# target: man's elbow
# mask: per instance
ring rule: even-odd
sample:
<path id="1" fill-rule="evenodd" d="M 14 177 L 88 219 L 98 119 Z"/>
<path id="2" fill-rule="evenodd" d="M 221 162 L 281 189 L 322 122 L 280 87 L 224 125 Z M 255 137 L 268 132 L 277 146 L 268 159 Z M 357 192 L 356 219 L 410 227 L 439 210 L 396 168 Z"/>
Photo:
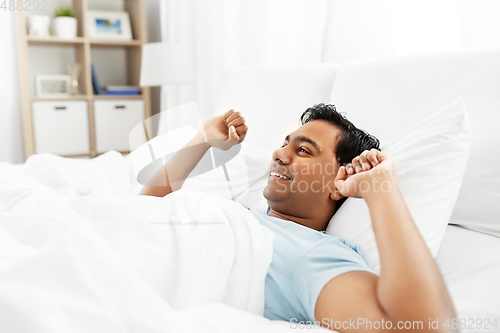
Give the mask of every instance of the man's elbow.
<path id="1" fill-rule="evenodd" d="M 171 193 L 172 193 L 172 188 L 169 186 L 144 186 L 141 190 L 139 194 L 140 195 L 163 197 Z"/>
<path id="2" fill-rule="evenodd" d="M 387 314 L 392 323 L 402 323 L 410 325 L 411 329 L 406 330 L 405 326 L 405 332 L 422 332 L 422 330 L 429 330 L 435 333 L 459 333 L 458 326 L 453 324 L 458 322 L 453 307 L 450 308 L 446 306 L 433 306 L 429 307 L 423 306 L 419 308 L 412 307 L 409 310 L 407 305 L 400 304 L 398 310 L 390 310 L 386 311 Z"/>

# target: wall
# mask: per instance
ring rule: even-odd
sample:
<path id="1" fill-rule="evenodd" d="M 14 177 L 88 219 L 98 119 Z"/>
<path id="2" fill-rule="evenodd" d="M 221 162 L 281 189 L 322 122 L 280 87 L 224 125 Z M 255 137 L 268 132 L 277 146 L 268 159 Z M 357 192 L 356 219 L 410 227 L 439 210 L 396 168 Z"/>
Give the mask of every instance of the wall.
<path id="1" fill-rule="evenodd" d="M 322 61 L 342 64 L 348 61 L 405 54 L 459 50 L 464 49 L 500 47 L 500 1 L 494 0 L 483 0 L 479 1 L 467 0 L 409 0 L 405 1 L 397 0 L 352 0 L 348 1 L 340 0 L 331 0 L 325 50 Z"/>
<path id="2" fill-rule="evenodd" d="M 23 163 L 23 159 L 20 110 L 19 87 L 17 61 L 17 54 L 15 28 L 16 26 L 15 13 L 1 10 L 0 13 L 0 45 L 2 49 L 0 53 L 0 162 Z"/>

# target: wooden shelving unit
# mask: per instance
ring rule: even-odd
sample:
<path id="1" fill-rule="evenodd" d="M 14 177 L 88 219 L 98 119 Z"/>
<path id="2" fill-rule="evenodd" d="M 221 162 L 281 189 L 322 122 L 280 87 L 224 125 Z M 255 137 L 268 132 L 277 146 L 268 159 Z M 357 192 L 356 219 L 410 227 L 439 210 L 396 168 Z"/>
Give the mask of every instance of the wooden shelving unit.
<path id="1" fill-rule="evenodd" d="M 124 9 L 129 13 L 134 40 L 125 41 L 109 40 L 90 40 L 86 30 L 88 5 L 87 0 L 73 0 L 73 11 L 78 21 L 77 38 L 69 40 L 52 37 L 44 38 L 29 36 L 27 32 L 27 25 L 24 11 L 18 11 L 18 45 L 20 61 L 20 73 L 22 120 L 25 159 L 36 152 L 35 147 L 33 128 L 33 119 L 31 103 L 35 101 L 59 101 L 82 100 L 87 101 L 90 138 L 90 149 L 88 156 L 93 157 L 97 156 L 95 141 L 95 129 L 93 103 L 96 100 L 144 100 L 144 119 L 151 117 L 150 89 L 143 87 L 140 95 L 121 96 L 93 95 L 91 64 L 91 49 L 96 48 L 125 48 L 130 55 L 127 60 L 128 84 L 139 85 L 142 48 L 143 44 L 147 43 L 147 30 L 144 0 L 124 0 Z M 79 80 L 80 94 L 67 97 L 38 97 L 31 94 L 30 83 L 31 77 L 29 71 L 29 46 L 58 46 L 73 47 L 75 51 L 75 61 L 82 65 L 82 70 Z M 81 154 L 63 156 L 81 156 Z"/>
<path id="2" fill-rule="evenodd" d="M 52 45 L 67 44 L 65 45 L 72 44 L 81 44 L 85 43 L 86 39 L 82 37 L 76 37 L 75 39 L 67 40 L 69 39 L 64 39 L 53 37 L 49 37 L 45 38 L 28 36 L 26 37 L 28 44 L 35 45 L 37 44 L 42 45 Z"/>
<path id="3" fill-rule="evenodd" d="M 135 40 L 126 41 L 114 40 L 110 41 L 106 40 L 90 40 L 90 44 L 94 46 L 104 45 L 105 46 L 137 46 L 142 45 L 141 41 Z"/>
<path id="4" fill-rule="evenodd" d="M 127 99 L 135 100 L 139 99 L 143 99 L 144 98 L 140 95 L 125 95 L 119 96 L 99 95 L 94 95 L 92 98 L 95 100 L 107 100 L 122 99 L 120 100 Z"/>

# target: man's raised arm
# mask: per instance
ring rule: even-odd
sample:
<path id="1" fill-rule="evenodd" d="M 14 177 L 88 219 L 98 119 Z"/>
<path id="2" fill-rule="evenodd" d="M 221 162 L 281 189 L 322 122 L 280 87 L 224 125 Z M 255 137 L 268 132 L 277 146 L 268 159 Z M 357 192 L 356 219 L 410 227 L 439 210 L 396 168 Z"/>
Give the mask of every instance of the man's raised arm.
<path id="1" fill-rule="evenodd" d="M 181 188 L 184 181 L 195 167 L 210 147 L 216 147 L 223 150 L 227 150 L 234 145 L 243 141 L 246 135 L 248 129 L 243 118 L 240 113 L 231 110 L 222 115 L 214 116 L 205 123 L 203 128 L 180 150 L 148 181 L 148 185 L 144 186 L 139 195 L 146 195 L 162 197 Z M 167 186 L 160 185 L 166 182 Z"/>
<path id="2" fill-rule="evenodd" d="M 340 168 L 335 181 L 336 187 L 343 196 L 364 198 L 368 205 L 381 260 L 381 271 L 379 276 L 366 272 L 349 272 L 331 280 L 322 291 L 316 305 L 316 320 L 355 321 L 359 318 L 378 322 L 390 320 L 392 328 L 368 330 L 363 326 L 362 332 L 372 332 L 394 331 L 398 322 L 422 322 L 423 326 L 417 327 L 413 325 L 399 330 L 407 332 L 458 332 L 451 324 L 456 315 L 448 292 L 438 268 L 418 230 L 403 199 L 396 180 L 396 168 L 392 161 L 376 149 L 363 152 L 352 164 L 365 164 L 364 171 L 357 171 L 350 165 Z M 429 321 L 439 321 L 439 329 L 429 329 Z M 360 186 L 365 180 L 371 184 L 369 191 L 361 191 L 367 186 Z M 349 328 L 340 330 L 342 332 L 357 332 Z M 442 326 L 448 318 L 450 326 Z"/>

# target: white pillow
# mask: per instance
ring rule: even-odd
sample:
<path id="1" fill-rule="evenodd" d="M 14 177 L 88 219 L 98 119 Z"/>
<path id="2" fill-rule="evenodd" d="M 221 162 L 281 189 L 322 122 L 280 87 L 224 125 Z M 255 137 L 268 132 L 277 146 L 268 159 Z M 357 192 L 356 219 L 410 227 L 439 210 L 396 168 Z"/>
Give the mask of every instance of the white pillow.
<path id="1" fill-rule="evenodd" d="M 338 69 L 337 65 L 325 63 L 306 63 L 290 65 L 266 65 L 235 68 L 226 73 L 218 100 L 214 109 L 213 114 L 223 113 L 230 109 L 240 111 L 249 127 L 248 133 L 244 142 L 274 150 L 280 147 L 286 135 L 295 130 L 300 124 L 299 118 L 306 109 L 315 104 L 328 101 Z"/>
<path id="2" fill-rule="evenodd" d="M 467 162 L 470 145 L 470 129 L 467 111 L 462 99 L 433 114 L 401 134 L 393 141 L 383 147 L 382 152 L 395 161 L 398 171 L 397 178 L 400 189 L 414 221 L 433 256 L 436 256 L 447 225 L 457 199 Z M 380 269 L 380 259 L 367 204 L 363 199 L 348 198 L 331 219 L 326 231 L 354 242 L 359 248 L 368 265 L 378 273 Z"/>
<path id="3" fill-rule="evenodd" d="M 433 112 L 447 106 L 458 99 L 463 98 L 469 114 L 472 136 L 469 161 L 463 179 L 463 183 L 453 212 L 448 223 L 463 226 L 470 229 L 500 237 L 500 164 L 498 124 L 500 124 L 500 48 L 492 48 L 423 54 L 416 54 L 385 58 L 362 60 L 344 64 L 336 77 L 330 101 L 337 106 L 337 111 L 346 112 L 350 121 L 382 140 L 391 140 L 403 131 L 428 116 Z"/>

